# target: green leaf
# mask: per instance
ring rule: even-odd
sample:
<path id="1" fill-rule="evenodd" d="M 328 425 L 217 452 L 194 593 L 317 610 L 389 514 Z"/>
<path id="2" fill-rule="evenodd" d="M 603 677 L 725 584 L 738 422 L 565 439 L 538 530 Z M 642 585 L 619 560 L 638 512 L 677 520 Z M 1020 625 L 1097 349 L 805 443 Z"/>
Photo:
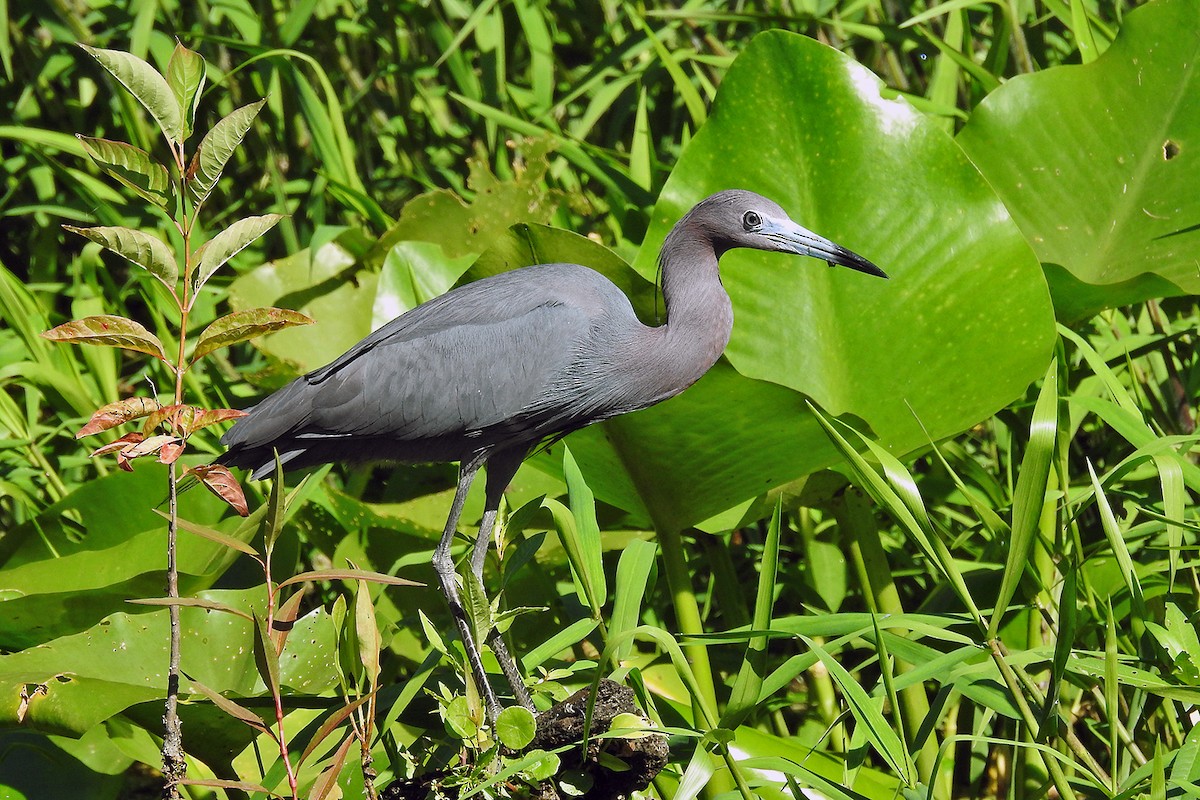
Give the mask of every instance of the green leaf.
<path id="1" fill-rule="evenodd" d="M 284 216 L 276 214 L 245 218 L 234 223 L 200 247 L 196 253 L 196 275 L 193 289 L 198 294 L 200 290 L 218 268 L 277 224 Z"/>
<path id="2" fill-rule="evenodd" d="M 77 138 L 95 163 L 119 182 L 147 200 L 162 208 L 167 207 L 170 197 L 170 176 L 166 167 L 156 161 L 145 151 L 131 145 L 105 139 L 81 136 Z"/>
<path id="3" fill-rule="evenodd" d="M 613 608 L 608 630 L 609 636 L 614 638 L 638 625 L 643 601 L 648 595 L 650 588 L 650 577 L 655 565 L 657 546 L 654 542 L 635 539 L 624 548 L 618 561 L 613 594 Z M 614 669 L 633 652 L 633 641 L 628 641 L 613 649 Z"/>
<path id="4" fill-rule="evenodd" d="M 63 324 L 41 334 L 44 338 L 58 342 L 66 342 L 114 347 L 140 352 L 153 356 L 165 362 L 168 360 L 160 340 L 152 333 L 135 321 L 122 317 L 110 315 L 95 315 Z"/>
<path id="5" fill-rule="evenodd" d="M 374 608 L 368 589 L 367 581 L 359 581 L 356 594 L 355 615 L 355 627 L 360 660 L 365 669 L 372 688 L 378 679 L 380 671 L 380 654 L 382 645 Z"/>
<path id="6" fill-rule="evenodd" d="M 563 475 L 567 485 L 570 507 L 575 524 L 572 529 L 579 542 L 572 548 L 577 554 L 577 563 L 572 563 L 580 573 L 584 594 L 581 599 L 588 603 L 594 615 L 598 615 L 607 598 L 607 587 L 602 558 L 602 545 L 599 527 L 596 517 L 595 498 L 585 481 L 568 447 L 563 448 Z"/>
<path id="7" fill-rule="evenodd" d="M 523 771 L 531 782 L 540 782 L 548 780 L 556 775 L 561 770 L 561 760 L 557 754 L 538 749 L 526 754 L 526 758 L 533 759 L 533 763 L 525 767 Z"/>
<path id="8" fill-rule="evenodd" d="M 280 675 L 280 663 L 279 654 L 275 649 L 263 618 L 255 613 L 254 618 L 254 642 L 253 646 L 255 663 L 259 677 L 273 697 L 279 697 L 281 684 Z"/>
<path id="9" fill-rule="evenodd" d="M 218 122 L 201 141 L 190 165 L 188 187 L 196 203 L 203 203 L 217 182 L 225 166 L 267 100 L 263 99 L 237 109 Z"/>
<path id="10" fill-rule="evenodd" d="M 536 722 L 532 713 L 523 707 L 519 706 L 512 706 L 502 710 L 495 723 L 495 735 L 500 743 L 513 750 L 522 750 L 532 742 L 536 732 Z"/>
<path id="11" fill-rule="evenodd" d="M 181 141 L 186 139 L 192 134 L 196 111 L 206 77 L 206 67 L 203 57 L 177 42 L 168 64 L 166 72 L 166 80 L 174 95 L 177 104 L 182 113 L 182 132 Z"/>
<path id="12" fill-rule="evenodd" d="M 450 731 L 461 739 L 466 740 L 472 739 L 478 731 L 478 726 L 471 709 L 471 705 L 467 697 L 461 695 L 453 698 L 443 711 L 445 722 Z"/>
<path id="13" fill-rule="evenodd" d="M 878 708 L 876 703 L 859 684 L 857 680 L 829 653 L 822 647 L 806 637 L 802 637 L 828 670 L 831 676 L 840 689 L 859 730 L 865 735 L 866 739 L 908 786 L 914 786 L 918 778 L 910 755 L 897 734 L 890 726 Z"/>
<path id="14" fill-rule="evenodd" d="M 262 525 L 262 533 L 267 562 L 269 562 L 275 544 L 282 532 L 287 512 L 285 501 L 285 484 L 282 464 L 279 457 L 278 450 L 274 452 L 274 461 L 275 465 L 270 493 L 266 506 L 266 512 Z"/>
<path id="15" fill-rule="evenodd" d="M 721 722 L 722 727 L 736 728 L 757 705 L 768 667 L 767 654 L 768 638 L 765 634 L 749 638 L 743 659 Z M 782 496 L 777 500 L 763 548 L 752 626 L 755 631 L 767 631 L 771 629 L 782 523 Z"/>
<path id="16" fill-rule="evenodd" d="M 1011 537 L 1007 551 L 1005 569 L 989 625 L 988 638 L 996 637 L 1000 629 L 1004 615 L 1029 562 L 1030 553 L 1034 543 L 1043 509 L 1048 500 L 1046 495 L 1050 471 L 1054 456 L 1058 426 L 1059 409 L 1057 363 L 1052 363 L 1048 369 L 1034 409 L 1028 444 L 1022 458 L 1013 501 Z"/>
<path id="17" fill-rule="evenodd" d="M 169 141 L 177 144 L 183 142 L 183 117 L 180 104 L 166 79 L 144 60 L 127 52 L 94 48 L 80 43 L 83 49 L 95 58 L 99 63 L 119 80 L 125 87 L 153 116 Z"/>
<path id="18" fill-rule="evenodd" d="M 581 431 L 568 441 L 596 497 L 632 509 L 640 502 L 664 528 L 693 525 L 776 486 L 836 462 L 836 457 L 803 407 L 803 393 L 836 415 L 852 414 L 866 421 L 883 447 L 899 455 L 969 428 L 1018 397 L 1044 372 L 1055 340 L 1052 309 L 1041 269 L 1016 225 L 1008 218 L 989 185 L 941 127 L 893 96 L 868 69 L 811 39 L 779 30 L 757 35 L 725 74 L 708 120 L 685 150 L 662 191 L 634 266 L 648 279 L 655 273 L 660 248 L 672 225 L 700 199 L 734 185 L 761 192 L 779 202 L 799 223 L 870 258 L 893 276 L 889 282 L 779 254 L 734 249 L 722 258 L 721 274 L 732 300 L 735 322 L 726 358 L 684 394 L 649 410 L 607 421 L 601 431 Z M 629 477 L 636 499 L 606 472 Z M 989 297 L 988 314 L 978 314 L 978 298 Z"/>
<path id="19" fill-rule="evenodd" d="M 305 303 L 296 309 L 315 319 L 317 325 L 285 329 L 267 339 L 253 340 L 252 345 L 272 357 L 293 365 L 290 376 L 319 367 L 338 357 L 371 331 L 372 311 L 377 282 L 375 272 L 353 269 L 355 257 L 339 244 L 331 242 L 314 251 L 307 249 L 263 264 L 238 277 L 229 287 L 230 306 L 239 311 L 265 306 L 281 305 L 301 293 Z"/>
<path id="20" fill-rule="evenodd" d="M 1200 214 L 1200 197 L 1193 189 L 1200 181 L 1200 161 L 1192 148 L 1200 135 L 1200 38 L 1179 33 L 1193 30 L 1200 6 L 1195 0 L 1162 0 L 1133 10 L 1123 21 L 1117 38 L 1098 60 L 1082 66 L 1062 66 L 1010 80 L 977 105 L 957 140 L 1001 198 L 1046 268 L 1056 306 L 1063 321 L 1082 318 L 1101 308 L 1132 304 L 1156 296 L 1200 293 L 1192 230 Z"/>
<path id="21" fill-rule="evenodd" d="M 148 271 L 173 293 L 178 279 L 178 268 L 173 251 L 161 238 L 133 229 L 122 227 L 97 227 L 81 228 L 64 224 L 64 229 L 80 235 L 123 257 Z"/>
<path id="22" fill-rule="evenodd" d="M 214 321 L 200 334 L 191 357 L 192 362 L 218 349 L 268 333 L 299 325 L 313 324 L 312 318 L 298 312 L 280 308 L 256 308 L 231 313 Z"/>

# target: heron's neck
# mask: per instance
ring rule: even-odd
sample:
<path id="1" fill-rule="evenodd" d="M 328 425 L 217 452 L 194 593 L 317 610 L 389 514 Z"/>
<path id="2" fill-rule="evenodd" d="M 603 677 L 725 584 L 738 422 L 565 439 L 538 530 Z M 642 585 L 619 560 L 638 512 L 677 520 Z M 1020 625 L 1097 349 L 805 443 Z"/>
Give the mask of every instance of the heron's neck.
<path id="1" fill-rule="evenodd" d="M 718 254 L 707 231 L 686 220 L 675 226 L 664 243 L 661 257 L 663 290 L 667 321 L 663 327 L 664 351 L 678 366 L 695 372 L 690 381 L 696 380 L 718 360 L 729 341 L 733 322 L 731 302 L 721 282 L 718 267 Z"/>

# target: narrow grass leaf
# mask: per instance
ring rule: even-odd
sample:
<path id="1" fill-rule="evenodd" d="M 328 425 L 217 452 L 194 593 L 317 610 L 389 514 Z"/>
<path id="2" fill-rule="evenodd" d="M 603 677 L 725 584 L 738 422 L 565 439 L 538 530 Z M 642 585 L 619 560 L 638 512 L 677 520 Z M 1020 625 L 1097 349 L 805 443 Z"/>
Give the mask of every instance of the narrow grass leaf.
<path id="1" fill-rule="evenodd" d="M 154 160 L 146 151 L 126 143 L 79 135 L 78 139 L 86 152 L 98 166 L 123 185 L 150 202 L 165 209 L 170 199 L 170 176 L 166 167 Z"/>
<path id="2" fill-rule="evenodd" d="M 244 137 L 266 100 L 260 100 L 237 109 L 219 121 L 203 138 L 194 155 L 188 171 L 190 177 L 188 188 L 197 204 L 203 203 L 217 182 L 230 158 Z"/>
<path id="3" fill-rule="evenodd" d="M 673 800 L 694 800 L 708 784 L 716 769 L 716 765 L 712 756 L 704 747 L 696 747 L 684 773 L 673 796 Z"/>
<path id="4" fill-rule="evenodd" d="M 166 81 L 173 93 L 182 115 L 182 131 L 181 140 L 187 139 L 192 133 L 196 111 L 206 77 L 206 68 L 203 56 L 177 43 L 166 68 Z"/>
<path id="5" fill-rule="evenodd" d="M 1117 636 L 1117 632 L 1110 599 L 1105 600 L 1106 619 L 1105 644 L 1105 692 L 1106 716 L 1108 724 L 1111 765 L 1110 772 L 1112 783 L 1111 788 L 1114 794 L 1118 791 L 1120 771 L 1119 767 L 1120 745 L 1118 730 L 1120 717 Z"/>
<path id="6" fill-rule="evenodd" d="M 1044 730 L 1048 723 L 1057 718 L 1056 707 L 1059 701 L 1059 691 L 1072 651 L 1078 624 L 1077 595 L 1077 568 L 1068 560 L 1064 559 L 1060 567 L 1063 573 L 1063 584 L 1058 603 L 1057 636 L 1055 641 L 1049 685 L 1046 692 L 1046 701 L 1039 726 Z"/>
<path id="7" fill-rule="evenodd" d="M 643 86 L 639 94 L 633 134 L 629 152 L 630 172 L 631 179 L 648 192 L 652 188 L 653 178 L 653 169 L 652 158 L 654 143 L 649 124 L 646 91 Z"/>
<path id="8" fill-rule="evenodd" d="M 1139 404 L 1108 366 L 1106 362 L 1086 339 L 1060 323 L 1057 327 L 1060 336 L 1073 344 L 1117 404 L 1128 413 L 1145 425 Z"/>
<path id="9" fill-rule="evenodd" d="M 872 699 L 853 676 L 831 655 L 813 640 L 802 637 L 811 650 L 816 654 L 840 690 L 857 724 L 856 729 L 861 731 L 874 750 L 887 761 L 895 772 L 907 786 L 915 786 L 917 779 L 915 767 L 910 755 L 897 734 L 888 723 Z"/>
<path id="10" fill-rule="evenodd" d="M 168 360 L 161 342 L 156 336 L 139 323 L 128 318 L 112 315 L 94 315 L 63 324 L 41 334 L 44 338 L 57 342 L 65 342 L 113 347 L 144 353 L 155 357 L 165 362 Z"/>
<path id="11" fill-rule="evenodd" d="M 618 635 L 637 626 L 640 618 L 642 603 L 649 590 L 650 577 L 655 565 L 657 546 L 652 542 L 636 539 L 628 544 L 621 554 L 616 571 L 613 595 L 613 609 L 608 630 L 610 636 Z M 629 642 L 613 650 L 614 667 L 618 667 L 632 652 L 633 643 Z"/>
<path id="12" fill-rule="evenodd" d="M 597 619 L 585 618 L 576 621 L 525 653 L 521 659 L 522 665 L 527 673 L 534 670 L 548 659 L 580 642 L 594 631 L 599 623 Z"/>
<path id="13" fill-rule="evenodd" d="M 174 294 L 178 276 L 178 266 L 171 248 L 160 238 L 138 230 L 116 226 L 102 226 L 85 228 L 63 225 L 64 229 L 80 235 L 123 257 L 132 263 L 143 268 L 156 278 Z"/>
<path id="14" fill-rule="evenodd" d="M 196 253 L 196 275 L 194 283 L 194 291 L 198 294 L 200 290 L 218 268 L 277 224 L 284 217 L 278 213 L 245 218 L 234 223 L 200 247 Z"/>
<path id="15" fill-rule="evenodd" d="M 314 320 L 306 315 L 292 310 L 269 307 L 262 307 L 233 312 L 214 321 L 200 334 L 191 357 L 192 362 L 218 349 L 262 335 L 295 326 L 313 324 Z"/>
<path id="16" fill-rule="evenodd" d="M 451 55 L 458 51 L 461 46 L 475 31 L 481 21 L 497 7 L 499 0 L 485 0 L 473 9 L 471 13 L 458 29 L 454 37 L 448 44 L 434 63 L 435 68 L 441 65 Z"/>
<path id="17" fill-rule="evenodd" d="M 151 113 L 170 142 L 177 144 L 183 141 L 183 117 L 180 105 L 166 79 L 144 60 L 126 52 L 96 48 L 82 44 L 78 45 L 91 55 L 107 70 Z"/>
<path id="18" fill-rule="evenodd" d="M 1184 484 L 1183 470 L 1177 454 L 1173 452 L 1169 455 L 1161 454 L 1154 456 L 1154 462 L 1158 471 L 1163 500 L 1164 517 L 1170 521 L 1166 526 L 1168 549 L 1168 559 L 1169 569 L 1168 588 L 1173 589 L 1180 564 L 1180 552 L 1183 545 L 1183 527 L 1185 520 L 1185 512 L 1190 500 Z"/>
<path id="19" fill-rule="evenodd" d="M 954 58 L 943 52 L 938 56 L 925 96 L 932 102 L 954 109 L 957 105 L 958 90 L 962 69 Z M 963 48 L 963 40 L 965 28 L 964 21 L 965 9 L 947 14 L 945 27 L 942 38 L 946 45 L 956 51 L 961 52 Z M 949 118 L 944 118 L 941 122 L 947 131 L 952 133 L 954 122 Z"/>
<path id="20" fill-rule="evenodd" d="M 678 61 L 677 56 L 666 47 L 644 19 L 635 15 L 631 20 L 646 34 L 653 46 L 660 62 L 667 71 L 671 78 L 676 90 L 687 109 L 693 125 L 697 128 L 702 126 L 708 114 L 705 103 Z"/>
<path id="21" fill-rule="evenodd" d="M 879 614 L 872 614 L 873 638 L 885 695 L 890 706 L 894 720 L 894 726 L 893 730 L 901 734 L 905 731 L 903 716 L 904 709 L 897 691 L 895 675 L 895 661 L 890 655 L 885 637 L 879 623 Z"/>
<path id="22" fill-rule="evenodd" d="M 1152 764 L 1152 770 L 1150 794 L 1150 800 L 1166 800 L 1166 779 L 1165 762 L 1163 755 L 1164 743 L 1160 738 L 1155 744 L 1155 749 Z"/>
<path id="23" fill-rule="evenodd" d="M 1087 10 L 1082 0 L 1070 0 L 1071 16 L 1070 28 L 1075 38 L 1082 64 L 1088 64 L 1094 61 L 1099 57 L 1099 53 L 1088 18 Z"/>
<path id="24" fill-rule="evenodd" d="M 1059 407 L 1057 362 L 1052 362 L 1047 371 L 1033 411 L 1028 444 L 1022 459 L 1014 496 L 1011 535 L 1004 572 L 988 631 L 989 639 L 996 636 L 1008 607 L 1025 572 L 1031 549 L 1035 540 L 1046 497 L 1050 469 L 1053 461 L 1057 435 Z"/>
<path id="25" fill-rule="evenodd" d="M 1149 617 L 1144 601 L 1144 596 L 1131 555 L 1125 542 L 1123 533 L 1097 477 L 1089 458 L 1087 465 L 1103 529 L 1110 548 L 1116 560 L 1124 582 L 1131 595 L 1133 613 L 1132 626 L 1135 637 L 1140 638 L 1143 628 L 1143 622 Z"/>
<path id="26" fill-rule="evenodd" d="M 748 640 L 745 654 L 724 713 L 720 726 L 735 729 L 749 714 L 757 706 L 768 667 L 767 653 L 768 637 L 764 635 L 755 635 Z M 765 631 L 771 629 L 775 596 L 782 525 L 782 496 L 776 502 L 763 547 L 752 625 L 754 630 Z"/>
<path id="27" fill-rule="evenodd" d="M 602 543 L 596 514 L 594 494 L 587 485 L 569 448 L 564 445 L 563 464 L 564 480 L 567 486 L 569 503 L 575 523 L 575 532 L 579 539 L 580 564 L 585 573 L 589 596 L 589 602 L 594 613 L 598 614 L 607 597 L 607 588 L 602 559 Z"/>
<path id="28" fill-rule="evenodd" d="M 956 594 L 969 610 L 980 627 L 986 627 L 983 617 L 949 551 L 933 529 L 926 513 L 914 517 L 911 496 L 907 502 L 891 487 L 835 428 L 832 424 L 812 403 L 807 403 L 809 409 L 859 480 L 859 485 L 900 524 L 918 546 L 928 561 L 947 578 Z M 893 463 L 887 469 L 901 477 L 908 473 L 894 458 L 887 454 Z M 915 499 L 917 509 L 924 511 L 918 494 Z M 872 453 L 885 452 L 877 447 Z M 856 432 L 861 442 L 867 440 Z"/>

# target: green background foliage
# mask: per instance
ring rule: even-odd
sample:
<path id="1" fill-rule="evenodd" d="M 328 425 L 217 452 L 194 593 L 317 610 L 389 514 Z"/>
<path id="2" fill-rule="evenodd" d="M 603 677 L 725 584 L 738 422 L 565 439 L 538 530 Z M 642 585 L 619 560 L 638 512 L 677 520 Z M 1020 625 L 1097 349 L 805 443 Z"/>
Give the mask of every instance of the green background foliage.
<path id="1" fill-rule="evenodd" d="M 603 674 L 634 686 L 649 717 L 672 733 L 671 762 L 652 789 L 661 797 L 780 796 L 791 785 L 838 797 L 1157 797 L 1195 794 L 1200 663 L 1194 566 L 1196 467 L 1198 186 L 1197 0 L 904 4 L 808 0 L 732 8 L 723 3 L 311 2 L 115 3 L 85 10 L 23 2 L 0 3 L 0 388 L 0 716 L 5 728 L 0 784 L 19 797 L 67 776 L 81 797 L 118 797 L 158 762 L 167 611 L 125 602 L 163 594 L 165 469 L 145 462 L 126 474 L 73 439 L 98 406 L 175 382 L 160 364 L 123 350 L 53 345 L 38 334 L 68 320 L 109 313 L 135 318 L 174 353 L 180 320 L 163 291 L 164 256 L 149 253 L 150 275 L 60 226 L 129 226 L 183 249 L 155 188 L 114 185 L 87 158 L 97 138 L 132 143 L 170 164 L 153 118 L 75 43 L 127 51 L 166 71 L 177 37 L 206 59 L 194 140 L 239 108 L 266 99 L 239 147 L 219 128 L 225 174 L 201 161 L 199 187 L 212 190 L 196 235 L 209 238 L 252 215 L 278 224 L 211 275 L 185 322 L 192 338 L 224 314 L 268 305 L 305 312 L 317 322 L 218 351 L 186 375 L 188 396 L 212 407 L 245 407 L 300 372 L 320 366 L 386 320 L 457 284 L 530 263 L 584 262 L 614 279 L 649 324 L 662 316 L 654 285 L 657 251 L 674 220 L 707 193 L 735 185 L 771 195 L 802 224 L 867 256 L 891 274 L 888 282 L 777 255 L 732 252 L 721 265 L 737 318 L 727 357 L 687 393 L 657 407 L 577 433 L 537 454 L 509 487 L 505 555 L 489 563 L 487 582 L 516 613 L 506 634 L 544 706 Z M 277 669 L 302 794 L 337 762 L 344 796 L 364 796 L 363 753 L 316 735 L 321 722 L 380 681 L 372 754 L 381 782 L 451 765 L 487 795 L 505 790 L 458 758 L 474 734 L 447 611 L 434 590 L 345 579 L 307 583 Z M 283 531 L 239 520 L 202 489 L 182 494 L 184 519 L 272 553 L 274 578 L 349 564 L 436 586 L 429 558 L 450 501 L 454 469 L 445 465 L 340 469 L 313 477 L 292 503 Z M 228 715 L 190 679 L 273 723 L 252 623 L 230 612 L 266 614 L 261 568 L 212 536 L 181 535 L 182 590 L 203 604 L 184 609 L 185 735 L 191 776 L 243 782 L 228 797 L 289 789 L 266 734 Z M 194 434 L 184 464 L 204 464 L 220 451 L 217 427 Z M 482 505 L 473 492 L 462 520 L 470 532 Z M 153 116 L 180 134 L 187 123 L 164 111 Z"/>

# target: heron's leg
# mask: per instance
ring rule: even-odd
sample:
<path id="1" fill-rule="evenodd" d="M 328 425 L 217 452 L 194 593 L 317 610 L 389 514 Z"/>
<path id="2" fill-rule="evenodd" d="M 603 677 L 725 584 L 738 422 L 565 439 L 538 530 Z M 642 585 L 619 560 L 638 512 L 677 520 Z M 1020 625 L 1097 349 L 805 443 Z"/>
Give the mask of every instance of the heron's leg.
<path id="1" fill-rule="evenodd" d="M 511 481 L 522 460 L 523 452 L 503 452 L 493 455 L 487 462 L 487 477 L 485 497 L 485 508 L 472 554 L 471 565 L 472 574 L 481 584 L 490 540 L 495 527 L 500 502 L 505 489 Z M 512 688 L 515 699 L 523 706 L 531 711 L 535 711 L 534 705 L 518 668 L 499 630 L 493 628 L 488 641 L 507 680 Z"/>
<path id="2" fill-rule="evenodd" d="M 443 534 L 434 552 L 432 562 L 440 581 L 442 590 L 459 630 L 469 664 L 479 691 L 483 695 L 487 714 L 490 722 L 494 723 L 500 712 L 500 705 L 488 680 L 479 649 L 471 632 L 471 626 L 462 603 L 458 589 L 456 572 L 451 552 L 451 547 L 466 496 L 482 459 L 475 459 L 460 466 L 460 475 L 456 492 Z"/>

